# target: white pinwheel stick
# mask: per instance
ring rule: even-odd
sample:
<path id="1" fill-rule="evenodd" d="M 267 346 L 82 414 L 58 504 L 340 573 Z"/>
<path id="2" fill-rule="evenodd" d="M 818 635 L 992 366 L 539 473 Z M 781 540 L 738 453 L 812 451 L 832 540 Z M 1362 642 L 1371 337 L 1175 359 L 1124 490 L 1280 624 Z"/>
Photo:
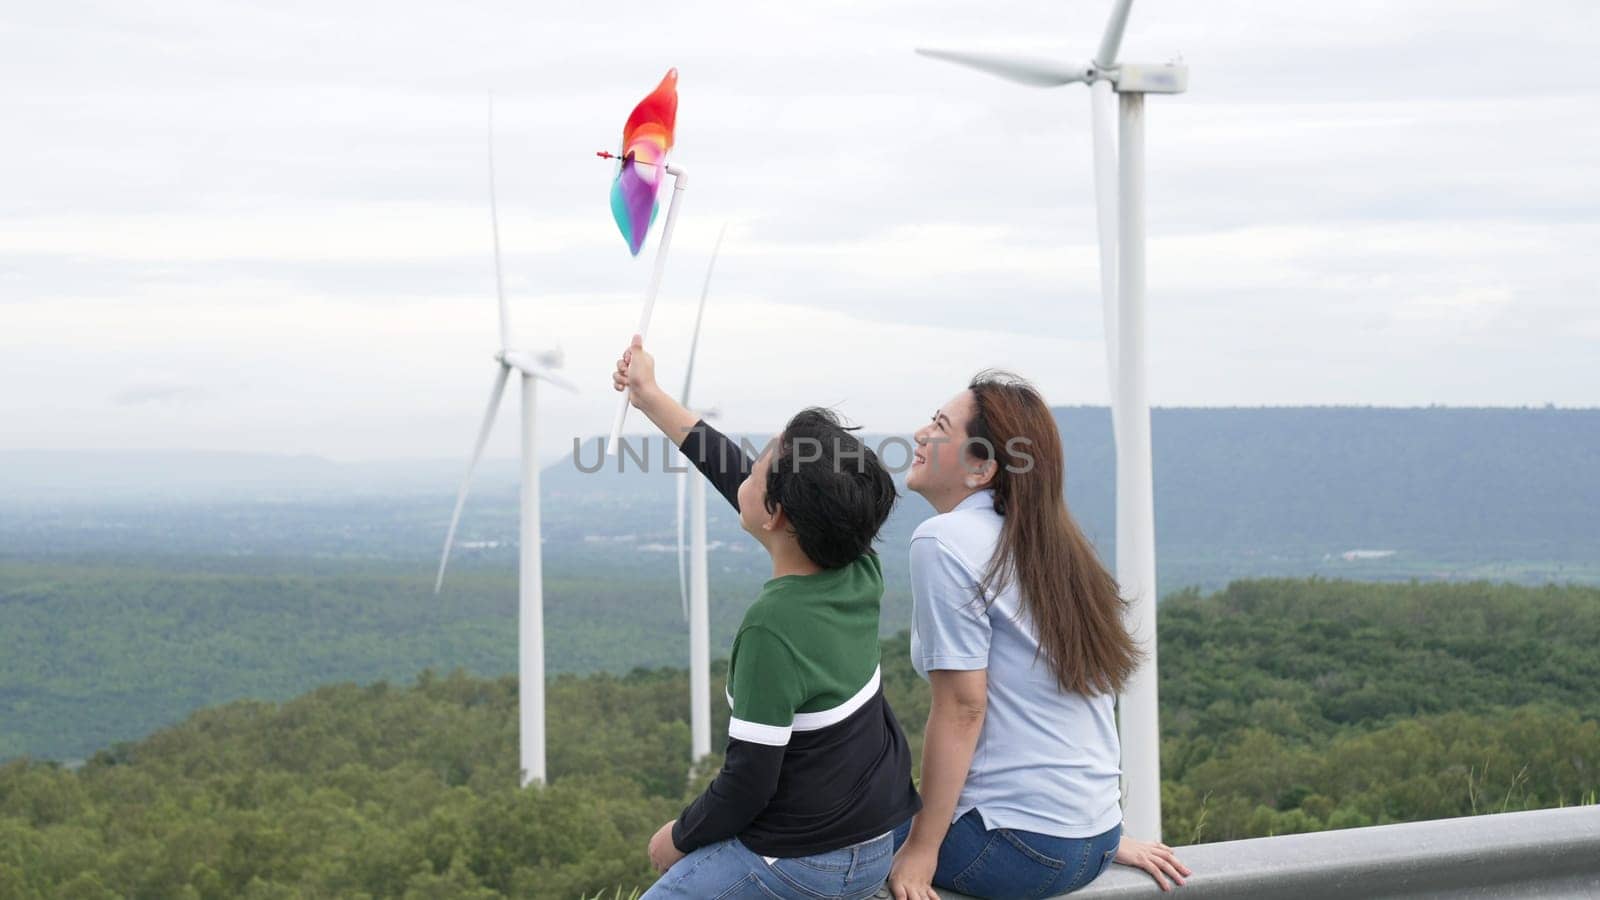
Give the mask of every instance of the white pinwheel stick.
<path id="1" fill-rule="evenodd" d="M 642 338 L 646 337 L 654 305 L 663 275 L 682 195 L 686 189 L 688 181 L 686 173 L 680 168 L 668 165 L 664 167 L 665 173 L 673 177 L 674 185 L 660 239 L 656 249 L 655 264 L 636 332 Z M 607 455 L 614 455 L 618 452 L 621 433 L 631 402 L 631 389 L 624 388 L 606 446 Z"/>

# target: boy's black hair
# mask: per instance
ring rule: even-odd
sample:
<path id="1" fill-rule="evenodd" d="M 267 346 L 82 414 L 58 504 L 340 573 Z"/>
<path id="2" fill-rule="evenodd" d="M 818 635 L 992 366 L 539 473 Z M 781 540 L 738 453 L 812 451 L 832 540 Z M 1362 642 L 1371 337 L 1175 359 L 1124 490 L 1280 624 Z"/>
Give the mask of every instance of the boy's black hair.
<path id="1" fill-rule="evenodd" d="M 844 426 L 835 412 L 813 406 L 796 414 L 785 426 L 767 474 L 765 506 L 770 514 L 781 504 L 805 556 L 826 570 L 846 566 L 870 550 L 898 495 L 892 479 L 874 452 L 850 432 L 858 429 Z"/>

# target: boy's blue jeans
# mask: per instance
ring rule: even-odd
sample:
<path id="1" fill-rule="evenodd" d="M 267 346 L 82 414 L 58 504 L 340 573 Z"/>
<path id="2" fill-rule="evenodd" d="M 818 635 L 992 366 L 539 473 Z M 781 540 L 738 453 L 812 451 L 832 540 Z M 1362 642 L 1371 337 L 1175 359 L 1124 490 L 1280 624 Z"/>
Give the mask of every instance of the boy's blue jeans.
<path id="1" fill-rule="evenodd" d="M 978 811 L 974 808 L 952 824 L 941 845 L 933 884 L 989 900 L 1032 900 L 1065 894 L 1089 884 L 1112 863 L 1120 842 L 1121 824 L 1091 838 L 1063 838 L 1014 829 L 986 829 Z M 895 851 L 905 842 L 911 826 L 910 820 L 896 829 L 893 836 Z"/>
<path id="2" fill-rule="evenodd" d="M 645 900 L 730 900 L 747 897 L 753 900 L 861 900 L 872 896 L 887 878 L 892 864 L 893 842 L 890 833 L 853 846 L 813 856 L 767 861 L 744 846 L 736 838 L 699 848 L 674 864 L 640 899 Z"/>

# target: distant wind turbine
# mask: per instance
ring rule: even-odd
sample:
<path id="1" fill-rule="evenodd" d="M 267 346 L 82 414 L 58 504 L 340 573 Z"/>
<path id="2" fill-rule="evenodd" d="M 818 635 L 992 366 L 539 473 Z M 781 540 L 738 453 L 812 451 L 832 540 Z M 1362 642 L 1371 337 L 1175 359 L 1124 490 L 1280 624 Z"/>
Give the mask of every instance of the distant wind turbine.
<path id="1" fill-rule="evenodd" d="M 559 349 L 536 353 L 509 348 L 510 323 L 503 285 L 495 183 L 493 109 L 491 97 L 489 117 L 489 186 L 501 350 L 494 355 L 498 367 L 485 414 L 458 494 L 445 540 L 435 586 L 435 595 L 440 592 L 457 529 L 475 470 L 490 436 L 512 370 L 521 374 L 522 400 L 519 591 L 519 735 L 520 785 L 545 782 L 544 660 L 539 469 L 536 447 L 536 389 L 539 379 L 569 391 L 576 391 L 572 384 L 553 373 L 562 366 L 563 356 Z"/>
<path id="2" fill-rule="evenodd" d="M 677 553 L 681 597 L 684 613 L 689 622 L 692 759 L 697 761 L 711 752 L 710 722 L 708 576 L 706 496 L 706 480 L 685 471 L 677 475 Z M 702 321 L 712 276 L 725 232 L 725 225 L 718 236 L 706 273 L 694 327 L 684 385 L 679 403 L 690 409 L 692 381 Z M 685 501 L 687 487 L 689 510 L 689 563 L 685 572 Z M 715 417 L 715 411 L 706 411 L 704 418 Z"/>
<path id="3" fill-rule="evenodd" d="M 1156 668 L 1156 597 L 1152 470 L 1145 358 L 1145 271 L 1143 98 L 1145 93 L 1179 94 L 1187 89 L 1187 66 L 1176 63 L 1150 65 L 1116 61 L 1133 0 L 1116 0 L 1094 58 L 1075 63 L 1011 55 L 918 49 L 924 55 L 973 68 L 1025 85 L 1047 88 L 1083 82 L 1090 90 L 1102 306 L 1106 336 L 1106 359 L 1117 454 L 1117 581 L 1130 605 L 1127 617 L 1131 631 L 1149 654 L 1120 697 L 1119 724 L 1126 788 L 1125 823 L 1128 834 L 1160 839 L 1159 739 Z M 1120 135 L 1112 136 L 1111 93 L 1120 95 Z"/>

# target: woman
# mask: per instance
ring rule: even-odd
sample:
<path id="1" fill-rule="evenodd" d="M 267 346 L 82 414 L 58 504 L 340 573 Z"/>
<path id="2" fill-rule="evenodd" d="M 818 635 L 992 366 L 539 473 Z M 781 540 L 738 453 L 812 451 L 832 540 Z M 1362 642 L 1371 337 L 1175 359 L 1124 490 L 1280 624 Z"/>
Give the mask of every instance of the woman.
<path id="1" fill-rule="evenodd" d="M 910 550 L 915 611 L 910 653 L 917 671 L 931 682 L 932 698 L 923 751 L 921 812 L 896 832 L 897 850 L 888 886 L 896 900 L 933 900 L 935 885 L 990 899 L 1050 897 L 1075 890 L 1094 880 L 1113 861 L 1146 869 L 1166 891 L 1168 878 L 1181 885 L 1189 872 L 1166 846 L 1121 836 L 1120 751 L 1114 717 L 1114 696 L 1138 666 L 1140 652 L 1125 627 L 1118 587 L 1070 516 L 1064 501 L 1064 463 L 1059 434 L 1047 404 L 1029 383 L 1006 373 L 982 372 L 919 430 L 907 484 L 939 512 L 915 531 Z"/>

